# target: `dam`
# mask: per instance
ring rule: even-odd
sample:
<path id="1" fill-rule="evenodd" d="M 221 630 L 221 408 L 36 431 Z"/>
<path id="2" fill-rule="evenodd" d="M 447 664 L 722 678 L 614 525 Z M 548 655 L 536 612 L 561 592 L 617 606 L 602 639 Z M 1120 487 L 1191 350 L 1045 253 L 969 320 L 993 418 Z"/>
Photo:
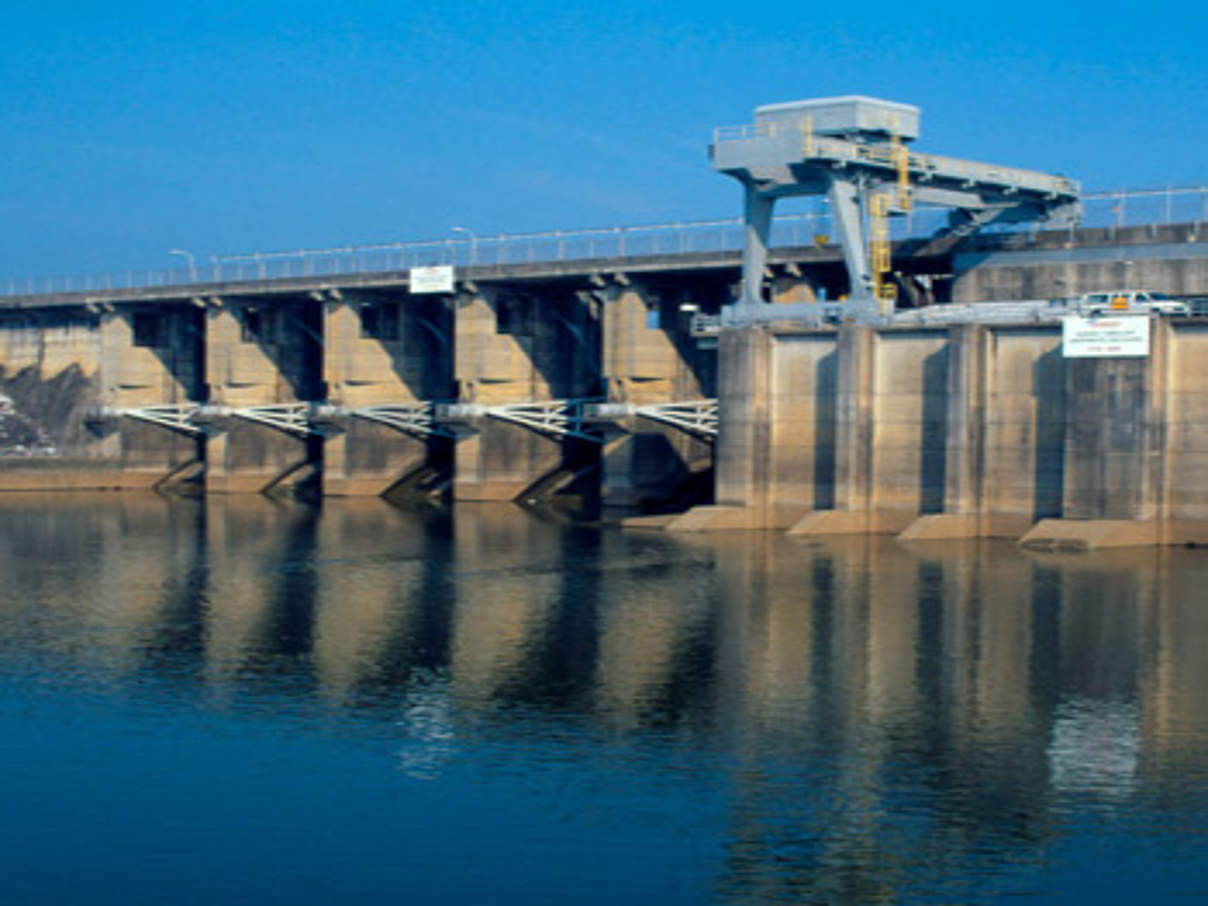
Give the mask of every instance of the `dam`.
<path id="1" fill-rule="evenodd" d="M 0 303 L 0 490 L 146 488 L 212 493 L 450 496 L 453 500 L 539 502 L 567 494 L 596 497 L 604 507 L 665 512 L 632 522 L 674 531 L 772 528 L 805 535 L 880 531 L 917 539 L 993 536 L 1064 548 L 1208 541 L 1204 356 L 1208 324 L 1195 317 L 1146 317 L 1143 354 L 1070 357 L 1062 334 L 1078 295 L 1129 288 L 1163 292 L 1193 304 L 1208 293 L 1208 212 L 1201 189 L 1185 193 L 1193 204 L 1143 223 L 1078 224 L 1081 189 L 1067 179 L 919 154 L 908 148 L 918 109 L 855 98 L 853 129 L 829 106 L 759 108 L 754 125 L 714 135 L 713 166 L 745 183 L 743 221 L 492 237 L 214 259 L 168 273 L 9 284 Z M 831 211 L 824 217 L 773 218 L 772 202 L 794 193 L 824 195 Z"/>

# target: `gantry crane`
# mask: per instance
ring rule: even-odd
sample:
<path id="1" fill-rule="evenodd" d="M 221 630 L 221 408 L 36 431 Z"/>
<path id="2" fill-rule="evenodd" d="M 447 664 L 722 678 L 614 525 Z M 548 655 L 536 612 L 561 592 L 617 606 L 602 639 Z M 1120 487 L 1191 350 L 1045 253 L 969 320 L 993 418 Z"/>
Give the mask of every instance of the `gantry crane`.
<path id="1" fill-rule="evenodd" d="M 918 137 L 920 112 L 915 106 L 853 95 L 757 107 L 754 124 L 716 129 L 709 153 L 715 170 L 737 178 L 744 186 L 744 239 L 742 292 L 731 321 L 761 320 L 771 315 L 761 290 L 766 265 L 774 203 L 783 196 L 827 195 L 851 285 L 846 315 L 858 319 L 876 318 L 892 309 L 895 288 L 891 280 L 889 218 L 919 204 L 951 208 L 950 229 L 965 236 L 989 224 L 1038 221 L 1068 226 L 1078 219 L 1080 184 L 1066 177 L 915 152 L 906 146 Z M 777 305 L 777 317 L 791 314 Z"/>

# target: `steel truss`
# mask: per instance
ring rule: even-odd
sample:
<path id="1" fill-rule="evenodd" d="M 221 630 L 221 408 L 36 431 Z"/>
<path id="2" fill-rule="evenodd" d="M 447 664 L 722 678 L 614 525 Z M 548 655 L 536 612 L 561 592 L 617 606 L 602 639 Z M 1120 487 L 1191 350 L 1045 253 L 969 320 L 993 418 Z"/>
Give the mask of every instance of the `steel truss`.
<path id="1" fill-rule="evenodd" d="M 398 431 L 423 437 L 440 436 L 453 436 L 450 432 L 436 423 L 436 411 L 437 403 L 430 401 L 416 401 L 404 403 L 391 403 L 352 408 L 336 407 L 325 407 L 324 411 L 331 409 L 331 414 L 351 416 L 384 425 Z"/>
<path id="2" fill-rule="evenodd" d="M 314 403 L 298 402 L 239 407 L 213 406 L 202 407 L 200 416 L 204 419 L 232 417 L 263 425 L 288 433 L 304 437 L 321 434 L 312 417 Z"/>
<path id="3" fill-rule="evenodd" d="M 685 431 L 712 439 L 716 437 L 718 432 L 718 399 L 704 399 L 698 400 L 647 405 L 636 407 L 635 414 L 641 417 L 671 425 Z"/>
<path id="4" fill-rule="evenodd" d="M 104 407 L 94 412 L 93 417 L 102 419 L 123 417 L 152 424 L 194 437 L 204 435 L 204 428 L 195 421 L 202 406 L 196 402 L 182 404 L 161 404 L 139 407 Z"/>
<path id="5" fill-rule="evenodd" d="M 718 399 L 702 399 L 696 400 L 640 405 L 621 403 L 598 404 L 588 407 L 587 417 L 592 420 L 603 421 L 636 416 L 669 425 L 708 440 L 716 439 L 718 431 Z"/>
<path id="6" fill-rule="evenodd" d="M 537 432 L 557 437 L 570 437 L 594 443 L 603 443 L 603 436 L 585 430 L 585 408 L 597 400 L 575 398 L 496 405 L 490 406 L 470 403 L 438 405 L 436 418 L 448 422 L 459 422 L 486 417 L 513 423 Z"/>

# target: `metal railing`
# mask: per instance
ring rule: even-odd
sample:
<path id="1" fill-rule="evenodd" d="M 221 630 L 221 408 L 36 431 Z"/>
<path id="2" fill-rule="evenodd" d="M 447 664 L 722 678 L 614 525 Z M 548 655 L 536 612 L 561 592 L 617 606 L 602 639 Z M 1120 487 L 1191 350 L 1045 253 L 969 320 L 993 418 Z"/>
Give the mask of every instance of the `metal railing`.
<path id="1" fill-rule="evenodd" d="M 723 142 L 740 141 L 770 137 L 776 134 L 776 121 L 761 121 L 761 122 L 715 127 L 713 134 L 713 143 L 718 144 Z"/>
<path id="2" fill-rule="evenodd" d="M 207 284 L 400 272 L 416 267 L 447 265 L 489 270 L 514 265 L 632 258 L 665 255 L 730 252 L 741 249 L 743 229 L 740 218 L 662 224 L 486 236 L 472 235 L 417 241 L 191 258 L 187 266 L 81 275 L 0 279 L 0 296 L 80 293 Z M 1082 194 L 1082 226 L 1114 228 L 1188 222 L 1208 224 L 1208 185 L 1154 189 L 1130 189 Z M 818 200 L 814 211 L 777 217 L 773 223 L 772 244 L 778 247 L 811 245 L 816 238 L 836 235 L 824 200 Z M 919 207 L 891 221 L 891 239 L 927 238 L 947 224 L 947 208 Z M 1021 225 L 991 228 L 991 232 L 1026 231 L 1036 227 Z"/>

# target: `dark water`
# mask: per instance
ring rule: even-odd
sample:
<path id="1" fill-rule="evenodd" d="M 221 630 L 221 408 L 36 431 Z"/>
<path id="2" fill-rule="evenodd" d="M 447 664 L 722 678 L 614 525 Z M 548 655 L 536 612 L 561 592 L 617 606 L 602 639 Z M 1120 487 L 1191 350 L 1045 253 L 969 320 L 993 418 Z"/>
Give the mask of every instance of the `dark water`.
<path id="1" fill-rule="evenodd" d="M 322 511 L 253 499 L 168 502 L 154 497 L 0 497 L 0 904 L 285 903 L 766 903 L 1201 902 L 1208 899 L 1208 551 L 1182 550 L 1031 556 L 1002 543 L 908 548 L 884 538 L 806 543 L 767 533 L 683 538 L 560 526 L 507 507 L 459 508 L 452 514 L 403 512 L 378 501 L 326 504 Z"/>

